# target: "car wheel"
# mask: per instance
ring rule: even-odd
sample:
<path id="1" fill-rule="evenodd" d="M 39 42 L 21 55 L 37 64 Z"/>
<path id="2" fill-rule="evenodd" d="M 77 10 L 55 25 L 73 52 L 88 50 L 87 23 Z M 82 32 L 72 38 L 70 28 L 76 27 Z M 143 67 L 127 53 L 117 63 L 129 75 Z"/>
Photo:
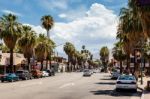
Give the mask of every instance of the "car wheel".
<path id="1" fill-rule="evenodd" d="M 11 78 L 10 82 L 14 82 L 13 78 L 12 80 Z"/>
<path id="2" fill-rule="evenodd" d="M 133 93 L 134 91 L 136 94 L 137 90 L 138 89 L 133 89 Z"/>
<path id="3" fill-rule="evenodd" d="M 19 81 L 19 78 L 17 78 L 16 81 Z"/>
<path id="4" fill-rule="evenodd" d="M 28 77 L 25 77 L 25 80 L 28 80 Z"/>
<path id="5" fill-rule="evenodd" d="M 1 80 L 2 84 L 4 81 L 5 80 Z"/>
<path id="6" fill-rule="evenodd" d="M 116 92 L 119 92 L 121 90 L 117 88 L 116 87 Z"/>

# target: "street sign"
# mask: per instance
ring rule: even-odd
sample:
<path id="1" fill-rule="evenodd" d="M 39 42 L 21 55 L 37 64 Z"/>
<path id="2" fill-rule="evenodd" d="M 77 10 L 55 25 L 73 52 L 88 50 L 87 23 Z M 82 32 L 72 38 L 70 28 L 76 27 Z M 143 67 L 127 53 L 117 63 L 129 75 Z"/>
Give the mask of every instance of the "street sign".
<path id="1" fill-rule="evenodd" d="M 150 0 L 138 0 L 138 5 L 143 6 L 150 6 Z"/>

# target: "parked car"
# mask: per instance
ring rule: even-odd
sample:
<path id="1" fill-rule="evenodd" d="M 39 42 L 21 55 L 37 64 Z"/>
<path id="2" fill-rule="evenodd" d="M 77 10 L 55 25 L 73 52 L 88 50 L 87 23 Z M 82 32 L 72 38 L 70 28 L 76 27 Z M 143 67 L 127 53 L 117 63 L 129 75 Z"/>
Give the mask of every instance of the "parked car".
<path id="1" fill-rule="evenodd" d="M 55 72 L 54 69 L 47 69 L 49 70 L 45 70 L 49 73 L 49 76 L 55 76 Z"/>
<path id="2" fill-rule="evenodd" d="M 111 74 L 111 78 L 113 79 L 117 79 L 120 75 L 120 70 L 114 70 Z"/>
<path id="3" fill-rule="evenodd" d="M 4 75 L 5 74 L 0 74 L 0 81 L 1 79 Z"/>
<path id="4" fill-rule="evenodd" d="M 100 70 L 102 71 L 100 72 L 104 72 L 104 67 L 102 66 Z"/>
<path id="5" fill-rule="evenodd" d="M 136 93 L 137 89 L 137 81 L 135 77 L 136 76 L 130 75 L 122 75 L 118 77 L 116 84 L 116 91 L 119 91 L 121 89 L 131 89 L 135 91 Z"/>
<path id="6" fill-rule="evenodd" d="M 42 76 L 44 77 L 48 77 L 49 75 L 50 74 L 46 71 L 42 71 Z"/>
<path id="7" fill-rule="evenodd" d="M 36 69 L 31 71 L 33 77 L 36 78 L 42 78 L 42 74 L 44 74 L 39 70 Z"/>
<path id="8" fill-rule="evenodd" d="M 18 78 L 24 80 L 32 79 L 32 75 L 29 71 L 25 70 L 18 70 L 17 72 L 16 70 L 16 75 L 20 77 Z"/>
<path id="9" fill-rule="evenodd" d="M 83 72 L 83 76 L 91 76 L 92 74 L 91 70 L 87 69 L 86 68 Z"/>
<path id="10" fill-rule="evenodd" d="M 99 69 L 95 69 L 94 68 L 93 73 L 99 73 L 101 71 Z"/>
<path id="11" fill-rule="evenodd" d="M 1 77 L 1 82 L 7 81 L 12 82 L 20 80 L 19 79 L 19 77 L 14 73 L 7 73 L 9 74 L 5 74 L 5 75 Z"/>

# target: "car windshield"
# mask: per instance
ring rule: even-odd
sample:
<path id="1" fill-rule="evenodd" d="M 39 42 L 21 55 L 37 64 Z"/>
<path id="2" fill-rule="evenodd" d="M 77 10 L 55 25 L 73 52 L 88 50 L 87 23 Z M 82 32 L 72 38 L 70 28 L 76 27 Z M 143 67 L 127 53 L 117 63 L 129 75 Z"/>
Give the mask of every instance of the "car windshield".
<path id="1" fill-rule="evenodd" d="M 112 71 L 114 72 L 119 72 L 121 71 L 116 69 L 114 70 Z"/>
<path id="2" fill-rule="evenodd" d="M 23 71 L 18 71 L 15 73 L 23 73 Z"/>
<path id="3" fill-rule="evenodd" d="M 135 77 L 133 76 L 123 75 L 125 76 L 121 76 L 120 75 L 119 80 L 135 80 Z"/>
<path id="4" fill-rule="evenodd" d="M 84 72 L 89 72 L 89 70 L 84 70 Z"/>

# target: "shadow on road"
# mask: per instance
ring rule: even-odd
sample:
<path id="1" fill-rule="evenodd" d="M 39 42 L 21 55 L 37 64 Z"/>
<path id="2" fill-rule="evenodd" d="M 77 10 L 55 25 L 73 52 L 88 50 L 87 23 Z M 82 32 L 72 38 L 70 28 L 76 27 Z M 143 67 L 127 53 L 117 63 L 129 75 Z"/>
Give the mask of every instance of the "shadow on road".
<path id="1" fill-rule="evenodd" d="M 95 83 L 95 84 L 108 85 L 115 85 L 117 83 L 113 82 L 97 82 L 99 83 Z"/>
<path id="2" fill-rule="evenodd" d="M 115 81 L 117 79 L 107 78 L 102 78 L 99 80 L 114 80 Z"/>
<path id="3" fill-rule="evenodd" d="M 119 92 L 116 92 L 114 88 L 114 90 L 103 90 L 91 91 L 89 91 L 95 95 L 105 95 L 117 97 L 124 96 L 137 96 L 137 97 L 141 95 L 141 92 L 134 93 L 133 91 L 129 90 L 123 90 Z"/>

